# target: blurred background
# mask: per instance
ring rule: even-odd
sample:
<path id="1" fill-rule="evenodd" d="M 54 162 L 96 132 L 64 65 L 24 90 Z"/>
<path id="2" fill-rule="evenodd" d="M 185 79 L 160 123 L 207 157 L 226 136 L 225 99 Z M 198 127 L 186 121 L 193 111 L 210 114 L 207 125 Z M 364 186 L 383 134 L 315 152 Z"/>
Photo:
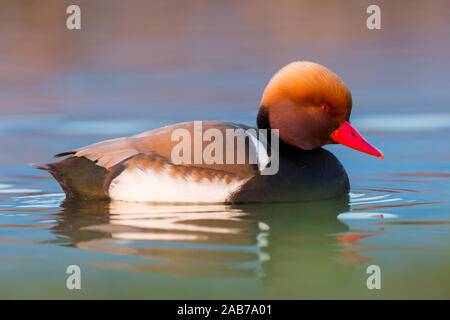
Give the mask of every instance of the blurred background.
<path id="1" fill-rule="evenodd" d="M 342 77 L 353 91 L 356 110 L 386 108 L 400 113 L 405 111 L 438 112 L 450 97 L 449 86 L 450 23 L 448 16 L 450 5 L 448 1 L 363 1 L 359 0 L 331 1 L 284 0 L 280 1 L 171 1 L 76 1 L 82 12 L 82 30 L 72 31 L 66 28 L 66 9 L 73 1 L 48 0 L 42 1 L 15 1 L 1 0 L 0 5 L 1 48 L 0 53 L 0 115 L 51 113 L 78 116 L 87 114 L 91 117 L 190 118 L 210 112 L 231 115 L 244 112 L 255 113 L 264 86 L 273 73 L 289 62 L 297 60 L 313 60 L 328 66 Z M 366 29 L 366 7 L 376 3 L 381 7 L 382 30 Z"/>
<path id="2" fill-rule="evenodd" d="M 354 0 L 207 1 L 33 0 L 0 0 L 0 279 L 0 297 L 169 298 L 450 298 L 450 204 L 450 140 L 450 2 L 417 0 L 378 1 Z M 261 95 L 268 80 L 282 66 L 296 60 L 311 60 L 329 67 L 347 83 L 353 95 L 352 121 L 365 137 L 385 153 L 385 161 L 336 145 L 326 147 L 341 160 L 351 179 L 350 200 L 341 202 L 237 208 L 219 207 L 159 208 L 124 204 L 83 206 L 66 203 L 57 183 L 46 174 L 31 168 L 26 163 L 44 161 L 56 153 L 106 139 L 142 132 L 173 122 L 199 120 L 230 120 L 254 125 Z M 79 263 L 89 279 L 86 290 L 75 293 L 64 290 L 65 266 Z M 384 279 L 382 292 L 369 291 L 365 286 L 366 268 L 370 264 L 381 265 Z M 73 3 L 81 7 L 81 30 L 66 29 L 66 8 Z M 381 30 L 366 29 L 367 9 L 373 3 L 381 7 Z"/>

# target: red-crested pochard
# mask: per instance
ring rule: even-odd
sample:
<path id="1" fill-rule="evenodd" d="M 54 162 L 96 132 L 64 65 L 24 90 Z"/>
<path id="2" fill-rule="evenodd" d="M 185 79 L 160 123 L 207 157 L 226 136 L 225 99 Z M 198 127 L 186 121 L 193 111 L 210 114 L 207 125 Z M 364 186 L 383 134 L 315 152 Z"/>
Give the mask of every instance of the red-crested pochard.
<path id="1" fill-rule="evenodd" d="M 320 147 L 329 144 L 339 143 L 383 159 L 382 153 L 365 141 L 349 122 L 352 105 L 351 93 L 342 80 L 326 67 L 312 62 L 301 61 L 288 64 L 274 75 L 265 88 L 257 117 L 258 129 L 278 129 L 274 136 L 267 134 L 268 144 L 261 144 L 258 139 L 245 139 L 245 150 L 257 149 L 257 163 L 250 163 L 250 151 L 245 152 L 245 161 L 198 161 L 195 157 L 196 148 L 200 148 L 200 153 L 211 147 L 206 141 L 213 141 L 211 137 L 201 139 L 188 144 L 190 150 L 184 150 L 189 161 L 179 163 L 172 160 L 174 148 L 179 148 L 180 140 L 174 139 L 173 132 L 183 130 L 194 137 L 198 130 L 198 122 L 179 123 L 132 136 L 105 141 L 56 155 L 58 157 L 67 156 L 63 160 L 45 165 L 37 165 L 36 167 L 50 172 L 60 184 L 68 198 L 83 199 L 109 199 L 129 201 L 173 202 L 190 203 L 226 203 L 294 201 L 330 198 L 349 194 L 349 182 L 345 170 L 339 161 L 328 151 Z M 203 133 L 211 129 L 224 136 L 229 129 L 250 129 L 245 125 L 212 121 L 203 121 L 200 126 Z M 274 158 L 278 162 L 273 174 L 265 174 L 261 171 L 273 165 Z M 278 147 L 278 155 L 272 154 L 268 156 L 268 149 L 276 143 Z M 231 151 L 231 159 L 236 160 L 237 144 Z M 214 152 L 223 151 L 223 159 L 227 158 L 227 149 L 221 147 Z M 219 138 L 214 135 L 214 143 Z"/>

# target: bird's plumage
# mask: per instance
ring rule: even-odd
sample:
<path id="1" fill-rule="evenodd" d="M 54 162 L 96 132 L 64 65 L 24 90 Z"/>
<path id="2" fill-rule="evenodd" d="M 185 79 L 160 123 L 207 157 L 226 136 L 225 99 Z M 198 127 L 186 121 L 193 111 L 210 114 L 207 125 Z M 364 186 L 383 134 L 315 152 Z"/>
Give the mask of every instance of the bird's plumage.
<path id="1" fill-rule="evenodd" d="M 229 151 L 225 142 L 219 149 L 214 149 L 214 161 L 197 161 L 196 154 L 211 151 L 210 144 L 200 137 L 200 146 L 194 142 L 197 131 L 195 122 L 180 123 L 160 128 L 129 137 L 124 137 L 101 142 L 58 154 L 63 159 L 37 168 L 49 171 L 61 185 L 68 198 L 83 199 L 110 199 L 134 201 L 175 202 L 224 202 L 229 203 L 248 202 L 295 201 L 329 198 L 345 195 L 349 190 L 348 177 L 341 163 L 329 152 L 321 148 L 323 145 L 338 142 L 367 153 L 382 157 L 382 153 L 366 142 L 348 122 L 352 107 L 352 100 L 350 92 L 343 81 L 330 70 L 316 63 L 299 60 L 284 67 L 271 78 L 263 94 L 257 118 L 258 129 L 277 130 L 276 135 L 262 134 L 267 140 L 267 144 L 260 142 L 261 133 L 249 134 L 245 140 L 243 158 L 238 157 L 239 145 L 235 143 Z M 214 121 L 203 121 L 201 134 L 212 130 L 225 138 L 229 130 L 247 130 L 252 129 L 246 125 Z M 180 130 L 194 137 L 187 149 L 182 150 L 188 161 L 174 162 L 173 153 L 181 141 L 172 134 Z M 273 164 L 273 158 L 279 163 L 279 169 L 272 174 L 266 176 L 263 171 Z M 275 155 L 270 147 L 277 145 L 279 139 L 279 153 Z M 253 154 L 257 154 L 257 162 L 251 162 Z M 218 137 L 205 139 L 215 143 Z"/>

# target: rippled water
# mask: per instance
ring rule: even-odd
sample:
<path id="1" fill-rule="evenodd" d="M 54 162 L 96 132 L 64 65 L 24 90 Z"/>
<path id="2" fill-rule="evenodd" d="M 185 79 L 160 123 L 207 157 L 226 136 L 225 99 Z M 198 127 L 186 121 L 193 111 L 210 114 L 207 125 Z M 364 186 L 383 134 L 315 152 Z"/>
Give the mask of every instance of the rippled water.
<path id="1" fill-rule="evenodd" d="M 50 116 L 41 116 L 38 121 L 23 116 L 19 118 L 3 118 L 2 130 L 15 152 L 4 156 L 0 169 L 0 298 L 293 298 L 450 298 L 450 268 L 449 141 L 449 126 L 436 125 L 432 130 L 423 131 L 413 130 L 414 120 L 406 131 L 390 131 L 382 116 L 356 116 L 354 122 L 386 154 L 386 160 L 381 161 L 341 146 L 327 147 L 343 162 L 351 179 L 351 194 L 346 198 L 318 202 L 232 206 L 218 205 L 184 206 L 113 202 L 69 202 L 51 176 L 26 166 L 26 159 L 45 159 L 55 150 L 63 150 L 70 145 L 81 145 L 92 142 L 93 136 L 99 139 L 99 127 L 105 137 L 140 131 L 145 123 L 130 120 L 127 127 L 114 121 L 96 122 L 63 120 Z M 65 287 L 67 265 L 80 265 L 82 272 L 82 291 L 69 291 Z M 380 266 L 382 274 L 382 290 L 368 290 L 366 286 L 366 268 L 374 264 Z"/>

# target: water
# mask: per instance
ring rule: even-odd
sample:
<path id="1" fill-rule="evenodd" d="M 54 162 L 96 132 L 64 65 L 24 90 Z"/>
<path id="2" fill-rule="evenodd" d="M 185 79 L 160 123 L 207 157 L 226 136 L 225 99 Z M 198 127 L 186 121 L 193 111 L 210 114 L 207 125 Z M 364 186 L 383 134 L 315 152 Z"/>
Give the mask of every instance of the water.
<path id="1" fill-rule="evenodd" d="M 75 203 L 67 201 L 56 182 L 47 174 L 29 167 L 22 161 L 30 151 L 38 159 L 44 159 L 63 142 L 68 144 L 79 145 L 90 143 L 100 128 L 111 135 L 114 127 L 125 133 L 129 128 L 117 125 L 114 121 L 99 122 L 62 120 L 58 118 L 43 116 L 37 122 L 22 115 L 19 122 L 9 118 L 1 128 L 7 128 L 7 138 L 19 149 L 12 155 L 16 163 L 3 163 L 0 169 L 0 296 L 4 298 L 335 298 L 448 298 L 450 294 L 450 222 L 448 152 L 448 128 L 436 128 L 417 135 L 414 131 L 388 131 L 370 134 L 370 140 L 385 151 L 386 160 L 381 161 L 340 146 L 327 147 L 343 161 L 351 180 L 351 193 L 348 198 L 305 203 L 246 205 L 158 206 L 138 203 L 114 202 Z M 65 289 L 66 267 L 73 264 L 80 265 L 82 272 L 82 291 L 75 292 Z M 372 292 L 366 288 L 367 267 L 374 264 L 380 266 L 382 273 L 382 290 Z M 138 129 L 141 123 L 130 121 L 129 125 Z M 353 121 L 363 127 L 366 118 Z M 64 128 L 65 135 L 60 134 L 59 127 Z M 32 134 L 23 132 L 37 130 Z"/>
<path id="2" fill-rule="evenodd" d="M 448 41 L 449 25 L 441 10 L 416 3 L 408 12 L 423 14 L 419 26 L 406 25 L 409 18 L 402 6 L 388 5 L 382 31 L 376 34 L 359 27 L 358 5 L 338 7 L 330 3 L 318 9 L 313 2 L 292 1 L 283 8 L 274 4 L 261 9 L 257 2 L 236 8 L 231 5 L 210 4 L 176 10 L 165 2 L 143 11 L 148 2 L 126 8 L 118 3 L 102 11 L 104 19 L 90 20 L 89 31 L 74 39 L 72 34 L 55 31 L 64 11 L 57 2 L 46 8 L 22 8 L 16 3 L 1 4 L 0 15 L 11 10 L 27 18 L 15 21 L 13 13 L 4 18 L 1 39 L 9 44 L 0 61 L 0 113 L 0 298 L 168 298 L 272 298 L 276 299 L 347 298 L 389 299 L 394 298 L 450 298 L 450 134 Z M 44 161 L 56 153 L 102 140 L 136 133 L 179 121 L 214 119 L 254 124 L 261 91 L 271 74 L 286 63 L 299 58 L 315 60 L 328 66 L 342 76 L 352 90 L 354 103 L 352 122 L 368 140 L 384 152 L 385 161 L 336 145 L 326 147 L 340 159 L 349 174 L 352 189 L 348 197 L 318 202 L 253 205 L 160 206 L 123 202 L 67 202 L 59 186 L 47 173 L 29 167 L 27 163 Z M 80 265 L 82 273 L 82 290 L 66 290 L 68 265 Z M 381 290 L 367 290 L 367 270 L 371 264 L 381 268 Z M 306 23 L 322 41 L 313 41 L 308 34 L 291 32 L 304 29 Z M 311 19 L 304 19 L 306 12 L 321 16 L 319 29 Z M 169 25 L 157 17 L 168 17 L 177 22 Z M 39 13 L 46 17 L 44 25 L 36 17 Z M 86 3 L 91 13 L 100 8 Z"/>

